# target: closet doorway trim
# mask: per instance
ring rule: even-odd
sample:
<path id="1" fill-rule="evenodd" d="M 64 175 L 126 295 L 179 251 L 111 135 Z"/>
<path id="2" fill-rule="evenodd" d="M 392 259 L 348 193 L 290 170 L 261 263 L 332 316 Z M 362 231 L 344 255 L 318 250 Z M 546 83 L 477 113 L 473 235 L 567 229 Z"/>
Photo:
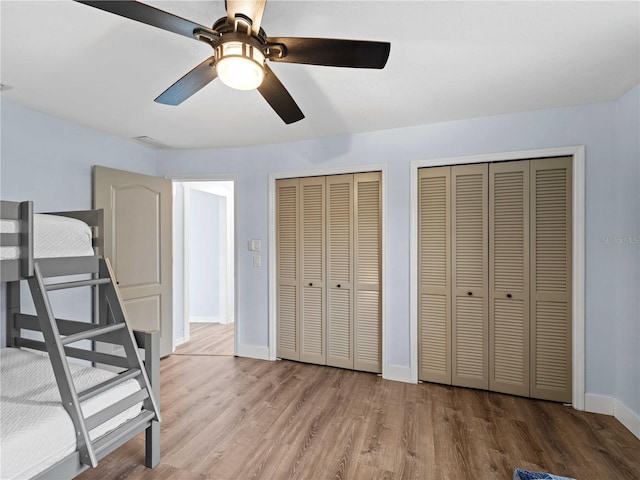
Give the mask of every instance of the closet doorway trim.
<path id="1" fill-rule="evenodd" d="M 388 304 L 387 271 L 388 246 L 387 197 L 387 178 L 388 164 L 372 164 L 311 170 L 275 173 L 269 174 L 268 223 L 268 232 L 269 298 L 269 360 L 276 360 L 276 346 L 277 338 L 276 333 L 277 301 L 276 288 L 277 284 L 276 269 L 276 180 L 291 178 L 298 178 L 347 174 L 352 174 L 377 171 L 381 172 L 381 210 L 382 216 L 381 239 L 382 243 L 381 262 L 382 303 L 381 310 L 382 337 L 381 341 L 382 357 L 382 378 L 396 379 L 389 367 L 386 342 L 387 342 L 387 308 Z"/>
<path id="2" fill-rule="evenodd" d="M 585 410 L 585 249 L 585 146 L 570 146 L 564 147 L 508 152 L 415 161 L 411 162 L 410 247 L 410 357 L 411 382 L 418 383 L 418 313 L 417 309 L 418 295 L 418 247 L 417 236 L 418 214 L 418 172 L 420 168 L 441 166 L 523 160 L 553 157 L 572 156 L 572 162 L 572 279 L 572 407 L 578 410 Z"/>

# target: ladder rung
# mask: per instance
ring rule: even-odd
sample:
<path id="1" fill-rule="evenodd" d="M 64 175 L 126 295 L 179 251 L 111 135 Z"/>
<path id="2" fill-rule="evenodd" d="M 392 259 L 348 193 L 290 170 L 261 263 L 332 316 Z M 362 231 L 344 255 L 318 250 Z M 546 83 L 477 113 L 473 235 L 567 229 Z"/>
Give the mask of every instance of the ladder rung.
<path id="1" fill-rule="evenodd" d="M 103 423 L 113 418 L 128 409 L 134 406 L 149 397 L 148 392 L 146 388 L 142 388 L 134 393 L 108 407 L 85 419 L 85 424 L 88 431 L 92 430 Z"/>
<path id="2" fill-rule="evenodd" d="M 91 286 L 95 285 L 106 284 L 111 282 L 111 278 L 101 278 L 97 279 L 85 280 L 79 281 L 58 283 L 54 283 L 45 285 L 45 290 L 50 291 L 87 286 Z"/>
<path id="3" fill-rule="evenodd" d="M 69 320 L 61 319 L 56 318 L 55 320 L 60 334 L 64 336 L 72 335 L 89 330 L 93 330 L 100 325 L 97 324 Z M 18 328 L 35 331 L 42 331 L 42 327 L 37 316 L 24 314 L 15 314 L 14 319 L 15 328 Z M 119 335 L 111 333 L 107 333 L 93 338 L 97 341 L 108 343 L 122 344 L 122 340 Z"/>
<path id="4" fill-rule="evenodd" d="M 61 341 L 62 345 L 67 345 L 78 341 L 92 338 L 101 335 L 115 331 L 119 330 L 126 327 L 126 323 L 119 323 L 115 324 L 112 324 L 95 328 L 64 337 Z"/>
<path id="5" fill-rule="evenodd" d="M 82 402 L 97 395 L 130 379 L 137 378 L 141 374 L 141 370 L 137 369 L 131 369 L 125 371 L 114 377 L 106 381 L 92 387 L 78 394 L 79 401 Z"/>
<path id="6" fill-rule="evenodd" d="M 104 364 L 125 369 L 130 367 L 128 358 L 120 356 L 89 350 L 65 346 L 64 348 L 64 352 L 67 356 L 92 362 Z M 48 346 L 45 342 L 32 340 L 23 338 L 15 338 L 15 346 L 19 347 L 23 347 L 50 353 Z"/>
<path id="7" fill-rule="evenodd" d="M 92 442 L 92 445 L 96 455 L 101 456 L 100 454 L 121 439 L 127 436 L 151 420 L 155 417 L 155 412 L 143 409 L 140 414 L 112 431 Z"/>

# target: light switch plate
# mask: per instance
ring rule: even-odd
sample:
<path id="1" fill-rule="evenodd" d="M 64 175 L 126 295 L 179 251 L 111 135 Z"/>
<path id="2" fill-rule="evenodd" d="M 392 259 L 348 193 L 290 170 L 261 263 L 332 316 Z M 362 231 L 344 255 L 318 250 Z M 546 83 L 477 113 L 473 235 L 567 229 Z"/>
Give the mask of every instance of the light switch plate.
<path id="1" fill-rule="evenodd" d="M 256 267 L 261 267 L 261 255 L 254 255 L 253 258 L 253 266 Z"/>
<path id="2" fill-rule="evenodd" d="M 261 249 L 261 240 L 259 239 L 253 239 L 249 241 L 249 245 L 248 247 L 250 251 L 260 251 Z"/>

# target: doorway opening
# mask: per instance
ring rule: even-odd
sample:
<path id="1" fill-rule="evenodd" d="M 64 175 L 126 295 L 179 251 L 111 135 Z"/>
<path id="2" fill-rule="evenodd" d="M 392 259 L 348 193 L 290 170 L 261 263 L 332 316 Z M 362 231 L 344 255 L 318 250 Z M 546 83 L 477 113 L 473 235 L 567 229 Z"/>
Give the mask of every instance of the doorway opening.
<path id="1" fill-rule="evenodd" d="M 176 267 L 181 263 L 183 267 L 174 269 L 174 276 L 182 277 L 183 289 L 182 310 L 175 318 L 182 318 L 182 325 L 177 326 L 183 333 L 177 336 L 176 354 L 193 355 L 234 355 L 236 342 L 235 301 L 235 254 L 234 181 L 188 181 L 174 182 L 174 231 L 178 232 L 174 241 L 174 255 Z"/>

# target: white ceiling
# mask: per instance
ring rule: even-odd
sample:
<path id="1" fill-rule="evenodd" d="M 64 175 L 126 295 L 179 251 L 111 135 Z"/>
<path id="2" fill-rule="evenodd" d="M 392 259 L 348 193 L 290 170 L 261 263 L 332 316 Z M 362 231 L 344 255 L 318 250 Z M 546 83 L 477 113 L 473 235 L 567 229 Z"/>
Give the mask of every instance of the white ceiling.
<path id="1" fill-rule="evenodd" d="M 384 70 L 349 69 L 278 63 L 271 66 L 305 113 L 307 119 L 286 126 L 256 91 L 243 92 L 230 89 L 216 80 L 178 107 L 155 104 L 153 99 L 189 70 L 212 54 L 210 47 L 202 43 L 70 1 L 0 1 L 1 41 L 0 83 L 14 87 L 0 95 L 6 99 L 125 138 L 149 136 L 172 148 L 196 148 L 256 145 L 387 129 L 483 116 L 614 100 L 640 82 L 640 2 L 596 2 L 300 1 L 268 0 L 262 24 L 268 35 L 345 38 L 390 41 L 392 53 Z M 145 2 L 207 26 L 225 14 L 223 0 L 202 1 L 153 1 Z"/>

